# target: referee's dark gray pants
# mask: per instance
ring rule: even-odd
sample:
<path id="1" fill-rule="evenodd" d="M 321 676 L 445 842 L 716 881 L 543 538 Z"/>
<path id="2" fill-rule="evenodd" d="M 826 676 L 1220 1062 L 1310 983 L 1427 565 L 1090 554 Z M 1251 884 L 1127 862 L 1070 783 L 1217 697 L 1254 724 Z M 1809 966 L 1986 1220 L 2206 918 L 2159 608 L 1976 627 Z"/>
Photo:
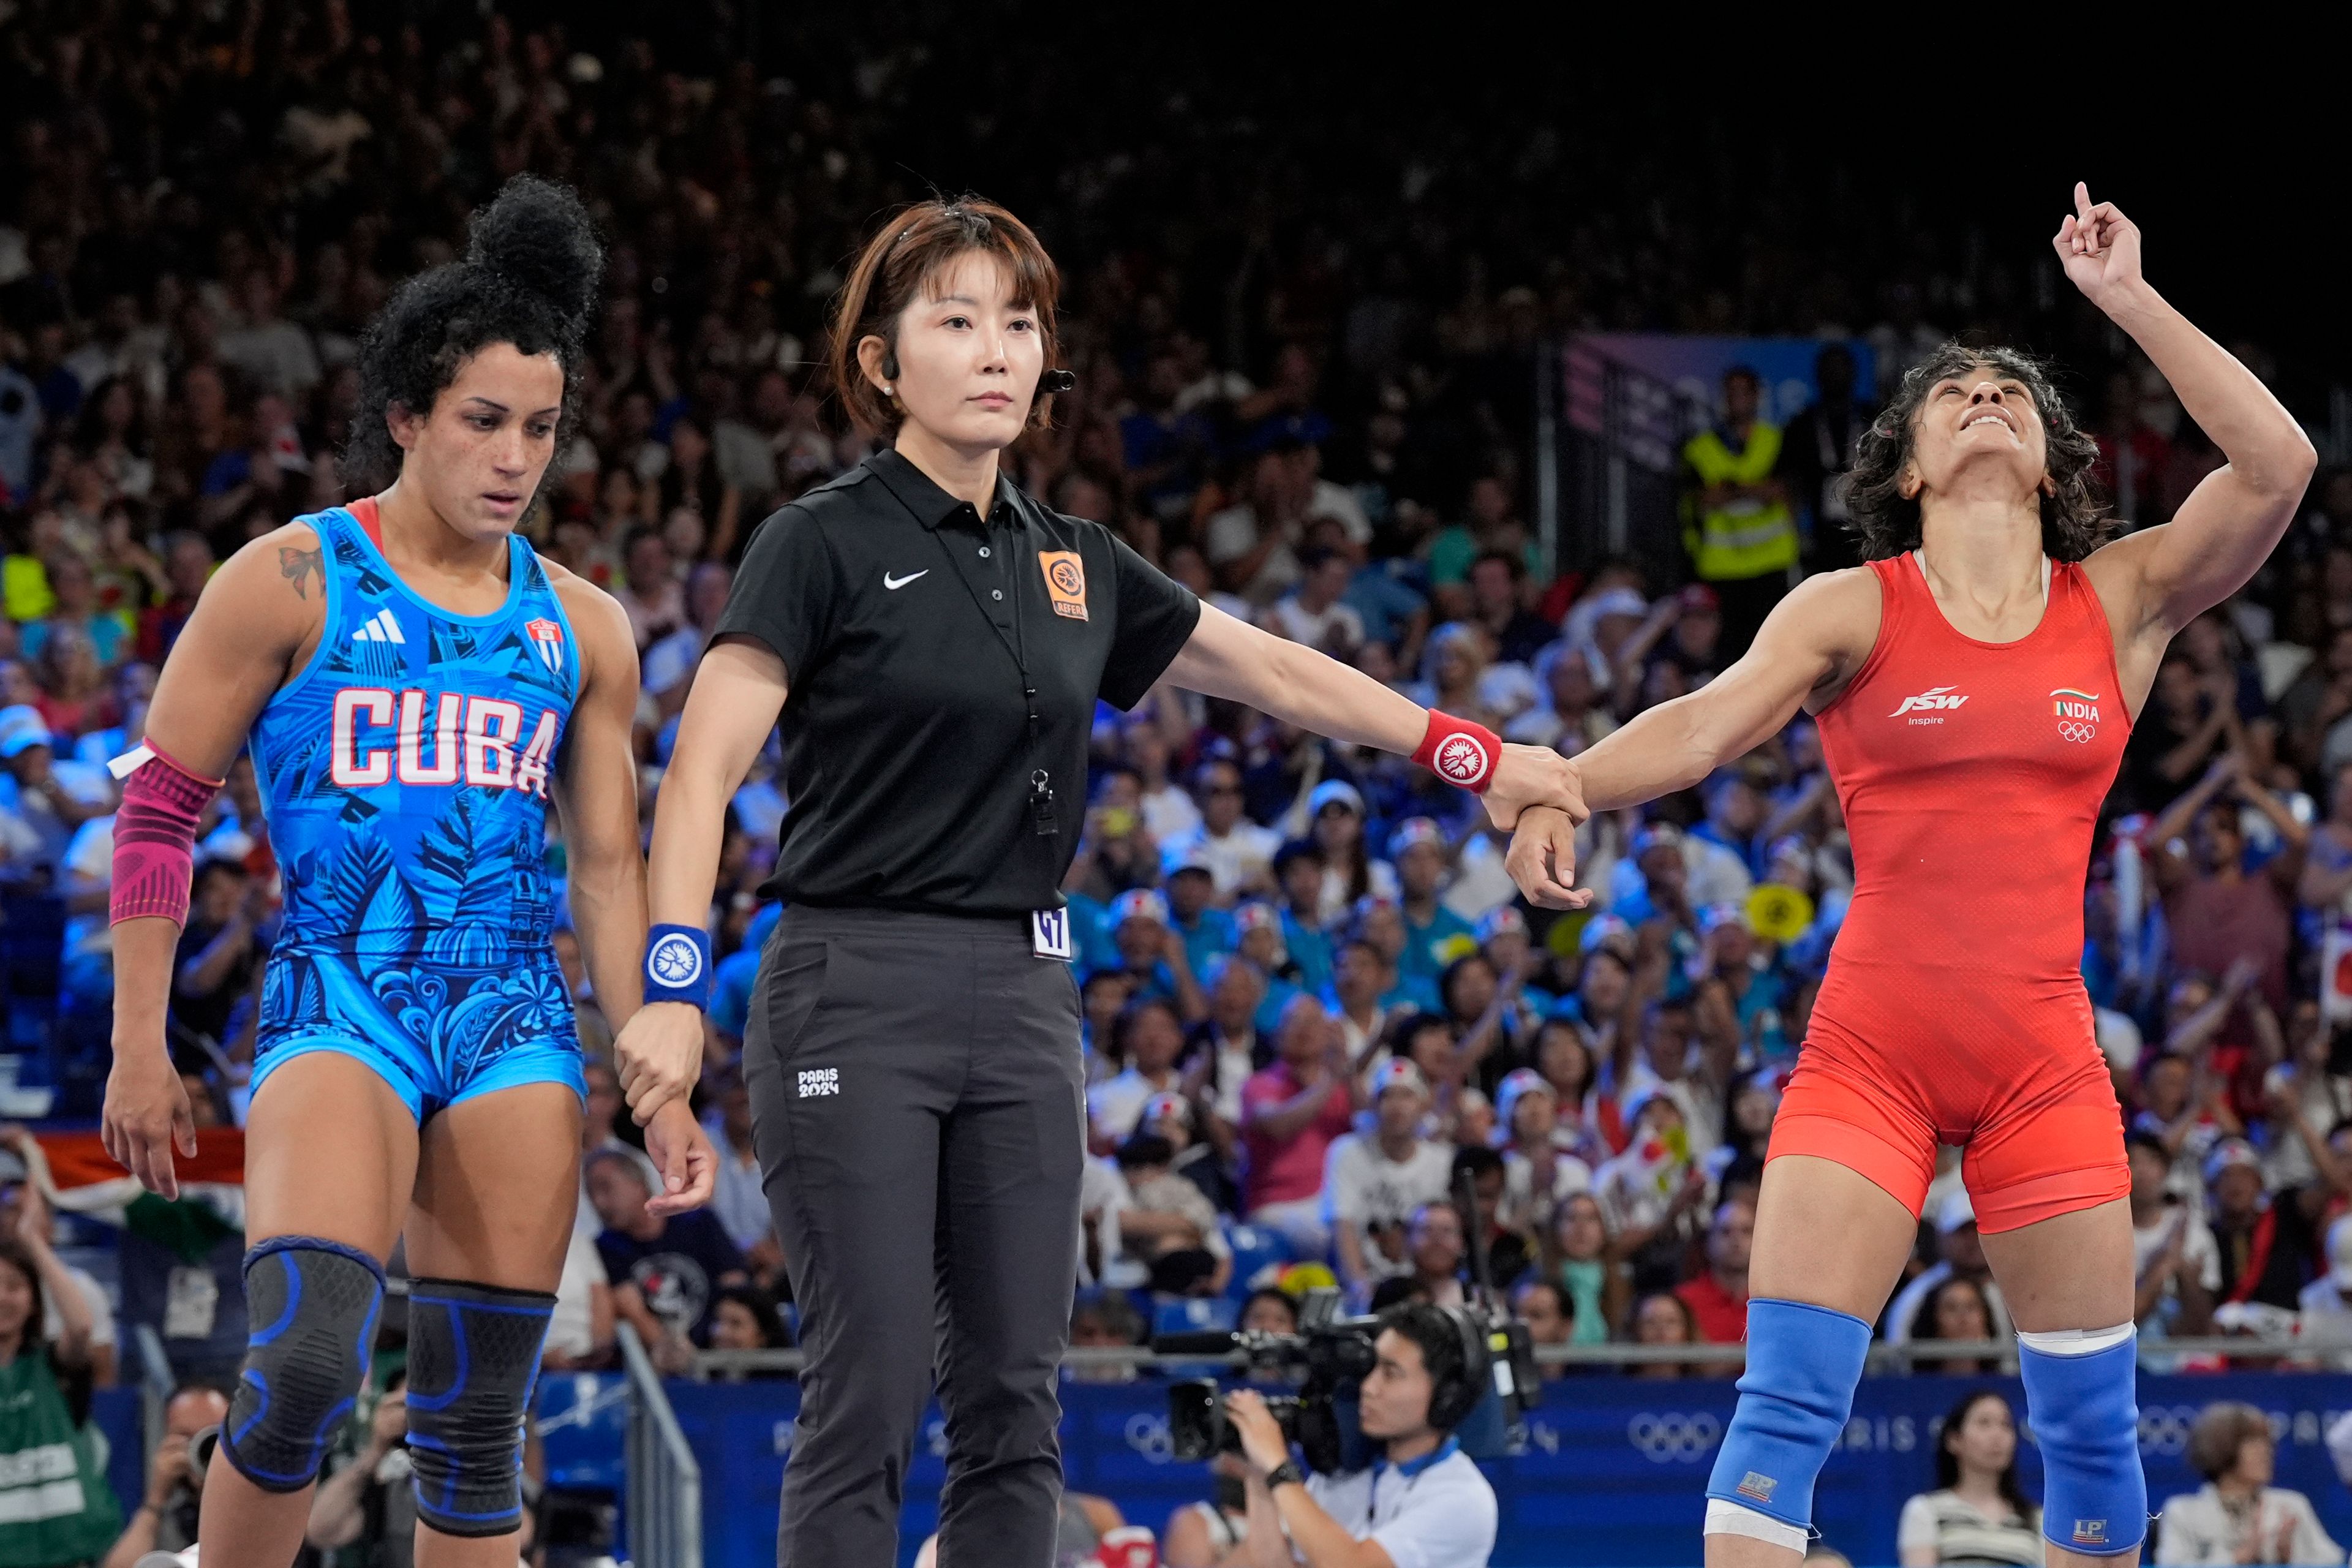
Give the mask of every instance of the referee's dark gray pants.
<path id="1" fill-rule="evenodd" d="M 881 1568 L 894 1563 L 905 1476 L 935 1369 L 946 1426 L 948 1478 L 940 1506 L 940 1568 L 1050 1568 L 1062 1493 L 1057 1379 L 1076 1279 L 1085 1116 L 1078 998 L 1068 965 L 1032 955 L 1026 921 L 792 907 L 765 951 L 743 1052 L 766 1192 L 791 1274 L 808 1360 L 781 1508 L 777 1561 L 785 1568 Z"/>

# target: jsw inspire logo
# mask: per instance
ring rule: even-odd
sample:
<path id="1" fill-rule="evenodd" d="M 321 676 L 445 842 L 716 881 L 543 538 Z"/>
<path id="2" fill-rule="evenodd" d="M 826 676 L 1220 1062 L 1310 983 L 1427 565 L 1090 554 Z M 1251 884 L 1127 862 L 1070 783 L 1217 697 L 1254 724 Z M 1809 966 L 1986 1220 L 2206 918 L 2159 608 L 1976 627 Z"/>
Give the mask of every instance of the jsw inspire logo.
<path id="1" fill-rule="evenodd" d="M 1890 717 L 1900 717 L 1922 710 L 1957 710 L 1969 699 L 1964 694 L 1958 694 L 1954 686 L 1939 686 L 1921 694 L 1906 697 Z"/>

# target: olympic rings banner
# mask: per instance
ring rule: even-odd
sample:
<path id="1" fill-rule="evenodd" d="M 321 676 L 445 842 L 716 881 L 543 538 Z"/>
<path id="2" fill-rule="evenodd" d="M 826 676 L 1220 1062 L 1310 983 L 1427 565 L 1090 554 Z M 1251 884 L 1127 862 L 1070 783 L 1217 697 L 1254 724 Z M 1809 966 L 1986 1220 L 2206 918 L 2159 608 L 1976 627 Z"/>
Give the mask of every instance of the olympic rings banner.
<path id="1" fill-rule="evenodd" d="M 1522 1453 L 1482 1464 L 1501 1501 L 1496 1568 L 1697 1563 L 1703 1487 L 1736 1397 L 1730 1380 L 1646 1381 L 1617 1376 L 1581 1376 L 1549 1384 Z M 1897 1514 L 1907 1497 L 1934 1487 L 1933 1445 L 1940 1417 L 1971 1389 L 1997 1387 L 2021 1415 L 2024 1398 L 2016 1380 L 1924 1376 L 1868 1378 L 1862 1385 L 1843 1440 L 1817 1489 L 1817 1525 L 1826 1541 L 1863 1565 L 1893 1563 Z M 2352 1374 L 2244 1373 L 2211 1376 L 2142 1376 L 2140 1436 L 2153 1509 L 2200 1484 L 2182 1458 L 2189 1423 L 2215 1400 L 2245 1400 L 2266 1412 L 2278 1436 L 2277 1485 L 2305 1492 L 2335 1539 L 2352 1542 L 2352 1496 L 2336 1479 L 2322 1440 L 2327 1422 L 2352 1405 Z M 764 1568 L 772 1563 L 778 1495 L 798 1398 L 794 1384 L 669 1384 L 679 1421 L 702 1466 L 708 1568 Z M 1212 1495 L 1206 1466 L 1175 1463 L 1169 1450 L 1163 1383 L 1064 1385 L 1062 1440 L 1069 1488 L 1111 1498 L 1130 1521 L 1161 1531 L 1175 1509 Z M 621 1470 L 617 1378 L 566 1375 L 546 1380 L 539 1403 L 553 1483 L 617 1485 Z M 929 1412 L 907 1481 L 900 1564 L 906 1564 L 936 1521 L 946 1447 L 937 1409 Z M 2027 1494 L 2042 1495 L 2039 1457 L 2030 1441 L 2020 1449 Z"/>

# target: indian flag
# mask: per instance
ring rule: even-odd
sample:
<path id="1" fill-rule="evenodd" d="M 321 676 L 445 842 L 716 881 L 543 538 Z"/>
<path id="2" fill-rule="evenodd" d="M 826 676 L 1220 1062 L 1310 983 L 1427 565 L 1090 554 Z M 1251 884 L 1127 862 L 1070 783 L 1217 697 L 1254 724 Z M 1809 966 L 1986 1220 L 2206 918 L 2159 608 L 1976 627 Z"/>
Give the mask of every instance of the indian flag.
<path id="1" fill-rule="evenodd" d="M 192 1160 L 173 1153 L 181 1197 L 172 1202 L 147 1191 L 105 1150 L 99 1131 L 42 1132 L 23 1147 L 29 1177 L 55 1207 L 131 1230 L 196 1260 L 219 1235 L 244 1228 L 245 1132 L 237 1128 L 206 1128 L 196 1132 L 198 1152 Z"/>
<path id="2" fill-rule="evenodd" d="M 2066 717 L 2065 702 L 2069 700 L 2084 703 L 2095 702 L 2101 700 L 2098 694 L 2086 693 L 2074 689 L 2054 689 L 2050 694 L 2053 699 L 2053 713 L 2061 717 Z"/>

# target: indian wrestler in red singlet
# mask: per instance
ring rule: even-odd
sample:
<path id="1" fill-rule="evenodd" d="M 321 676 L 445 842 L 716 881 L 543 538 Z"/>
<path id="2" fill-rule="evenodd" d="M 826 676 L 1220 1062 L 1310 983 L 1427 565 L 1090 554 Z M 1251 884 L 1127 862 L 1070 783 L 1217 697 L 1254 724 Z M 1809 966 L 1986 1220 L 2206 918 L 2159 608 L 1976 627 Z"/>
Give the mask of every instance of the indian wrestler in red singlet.
<path id="1" fill-rule="evenodd" d="M 2315 461 L 2309 441 L 2256 377 L 2167 304 L 2141 278 L 2137 229 L 2081 188 L 2053 244 L 2070 279 L 2137 342 L 2229 462 L 2202 481 L 2168 523 L 2116 539 L 2086 481 L 2096 453 L 2035 363 L 2011 352 L 1948 346 L 1906 374 L 1863 443 L 1848 491 L 1867 565 L 1807 579 L 1772 613 L 1748 655 L 1701 690 L 1647 711 L 1574 760 L 1590 809 L 1617 810 L 1692 785 L 1778 732 L 1802 707 L 1815 713 L 1851 836 L 1857 882 L 1768 1152 L 1755 1231 L 1747 1374 L 1708 1488 L 1706 1561 L 1713 1568 L 1791 1568 L 1802 1556 L 1816 1477 L 1843 1425 L 1871 1332 L 1912 1247 L 1938 1142 L 1960 1145 L 1987 1255 L 2020 1336 L 2020 1359 L 2048 1486 L 2043 1525 L 2052 1565 L 2134 1561 L 2147 1527 L 2131 1390 L 2134 1259 L 2119 1112 L 2099 1054 L 2080 970 L 2084 881 L 2097 810 L 2171 636 L 2251 577 L 2290 521 Z M 1546 809 L 1523 817 L 1510 854 L 1515 876 L 1554 907 L 1582 907 L 1591 895 L 1571 890 L 1573 826 Z"/>

